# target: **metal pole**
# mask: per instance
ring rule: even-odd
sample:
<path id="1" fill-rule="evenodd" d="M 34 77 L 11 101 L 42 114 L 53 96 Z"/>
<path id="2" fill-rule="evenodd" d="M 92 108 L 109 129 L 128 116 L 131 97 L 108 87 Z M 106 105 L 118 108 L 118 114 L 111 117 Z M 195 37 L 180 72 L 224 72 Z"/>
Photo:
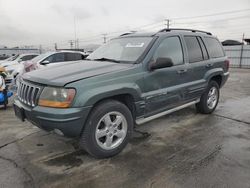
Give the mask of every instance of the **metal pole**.
<path id="1" fill-rule="evenodd" d="M 169 19 L 165 19 L 165 25 L 166 29 L 169 29 L 170 27 L 170 20 Z"/>
<path id="2" fill-rule="evenodd" d="M 77 39 L 76 34 L 76 17 L 74 15 L 74 28 L 75 42 L 75 50 L 77 46 L 77 41 L 76 37 Z"/>
<path id="3" fill-rule="evenodd" d="M 242 61 L 243 55 L 244 41 L 244 34 L 243 32 L 242 42 L 240 54 L 240 58 L 239 67 L 242 68 Z"/>

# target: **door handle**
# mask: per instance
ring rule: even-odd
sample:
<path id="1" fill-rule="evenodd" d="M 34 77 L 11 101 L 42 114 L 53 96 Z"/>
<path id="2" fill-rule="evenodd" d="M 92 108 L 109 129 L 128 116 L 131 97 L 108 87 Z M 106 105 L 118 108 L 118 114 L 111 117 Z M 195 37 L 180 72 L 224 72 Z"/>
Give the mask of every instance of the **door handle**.
<path id="1" fill-rule="evenodd" d="M 182 74 L 187 72 L 187 69 L 181 69 L 183 70 L 178 70 L 177 72 L 178 74 Z"/>
<path id="2" fill-rule="evenodd" d="M 214 65 L 210 63 L 205 66 L 208 68 L 209 68 L 213 66 Z"/>

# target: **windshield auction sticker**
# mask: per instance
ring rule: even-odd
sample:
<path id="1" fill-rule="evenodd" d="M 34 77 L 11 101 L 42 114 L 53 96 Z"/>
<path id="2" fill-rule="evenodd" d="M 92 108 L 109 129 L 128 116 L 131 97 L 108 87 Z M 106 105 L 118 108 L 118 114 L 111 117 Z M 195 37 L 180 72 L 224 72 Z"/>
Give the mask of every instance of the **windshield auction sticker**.
<path id="1" fill-rule="evenodd" d="M 144 43 L 129 43 L 125 46 L 128 48 L 140 48 L 144 46 Z"/>

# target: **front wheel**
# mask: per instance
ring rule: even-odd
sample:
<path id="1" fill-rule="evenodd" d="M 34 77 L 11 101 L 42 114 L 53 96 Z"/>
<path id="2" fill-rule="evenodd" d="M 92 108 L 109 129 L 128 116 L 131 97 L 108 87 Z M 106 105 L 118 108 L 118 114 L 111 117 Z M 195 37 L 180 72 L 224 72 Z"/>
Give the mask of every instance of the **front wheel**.
<path id="1" fill-rule="evenodd" d="M 206 90 L 202 96 L 201 95 L 200 102 L 196 104 L 196 109 L 197 107 L 198 112 L 205 114 L 209 114 L 213 112 L 216 108 L 219 100 L 220 95 L 219 86 L 217 82 L 215 81 L 210 81 Z"/>
<path id="2" fill-rule="evenodd" d="M 127 106 L 122 103 L 118 101 L 112 100 L 109 100 L 102 102 L 94 108 L 89 117 L 84 128 L 80 141 L 80 147 L 88 152 L 88 153 L 97 158 L 104 158 L 113 156 L 117 154 L 122 151 L 122 150 L 126 145 L 132 133 L 133 127 L 133 118 L 131 113 Z"/>

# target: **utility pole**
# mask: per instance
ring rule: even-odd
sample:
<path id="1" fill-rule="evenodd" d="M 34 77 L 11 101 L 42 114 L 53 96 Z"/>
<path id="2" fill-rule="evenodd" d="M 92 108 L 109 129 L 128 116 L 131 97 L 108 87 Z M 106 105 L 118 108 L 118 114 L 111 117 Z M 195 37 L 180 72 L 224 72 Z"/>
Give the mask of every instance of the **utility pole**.
<path id="1" fill-rule="evenodd" d="M 39 53 L 42 54 L 42 45 L 39 45 Z"/>
<path id="2" fill-rule="evenodd" d="M 242 44 L 240 54 L 240 60 L 239 65 L 241 69 L 242 67 L 242 60 L 243 56 L 244 42 L 244 34 L 243 32 L 242 40 Z"/>
<path id="3" fill-rule="evenodd" d="M 166 29 L 169 29 L 170 27 L 170 19 L 165 19 L 164 21 L 166 22 L 164 24 Z"/>
<path id="4" fill-rule="evenodd" d="M 107 38 L 107 34 L 103 34 L 102 33 L 104 42 L 103 42 L 105 45 Z"/>
<path id="5" fill-rule="evenodd" d="M 76 27 L 76 17 L 74 15 L 74 30 L 75 40 L 74 38 L 75 42 L 75 50 L 77 47 L 77 40 Z"/>
<path id="6" fill-rule="evenodd" d="M 79 39 L 76 39 L 76 46 L 78 50 L 79 48 Z"/>
<path id="7" fill-rule="evenodd" d="M 58 48 L 57 47 L 57 43 L 55 43 L 54 45 L 55 47 L 56 52 Z"/>
<path id="8" fill-rule="evenodd" d="M 73 40 L 71 40 L 69 41 L 70 45 L 70 48 L 73 49 L 73 44 L 74 44 Z"/>

